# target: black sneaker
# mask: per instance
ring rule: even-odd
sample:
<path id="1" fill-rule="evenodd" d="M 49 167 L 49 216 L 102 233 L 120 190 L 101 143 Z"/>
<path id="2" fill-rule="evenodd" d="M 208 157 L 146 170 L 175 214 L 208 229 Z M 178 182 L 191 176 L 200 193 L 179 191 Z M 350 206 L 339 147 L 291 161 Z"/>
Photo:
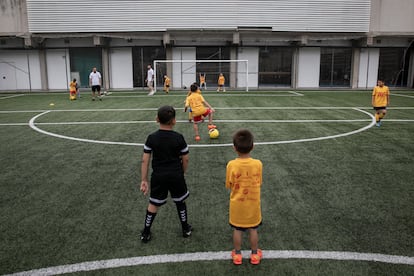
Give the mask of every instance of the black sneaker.
<path id="1" fill-rule="evenodd" d="M 146 243 L 151 240 L 151 233 L 149 232 L 150 233 L 141 232 L 141 234 L 140 238 L 143 243 Z"/>
<path id="2" fill-rule="evenodd" d="M 193 228 L 189 223 L 186 228 L 183 228 L 183 237 L 186 238 L 190 237 L 192 233 L 193 229 Z"/>

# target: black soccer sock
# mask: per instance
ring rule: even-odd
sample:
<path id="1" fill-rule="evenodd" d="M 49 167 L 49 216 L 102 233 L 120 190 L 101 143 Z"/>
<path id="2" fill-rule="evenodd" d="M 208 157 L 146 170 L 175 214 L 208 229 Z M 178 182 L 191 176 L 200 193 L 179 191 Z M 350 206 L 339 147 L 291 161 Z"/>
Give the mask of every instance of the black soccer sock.
<path id="1" fill-rule="evenodd" d="M 186 228 L 188 226 L 187 219 L 187 212 L 186 203 L 184 202 L 176 202 L 177 212 L 178 212 L 179 218 L 183 228 Z"/>
<path id="2" fill-rule="evenodd" d="M 145 220 L 143 233 L 144 232 L 145 233 L 149 233 L 150 231 L 151 226 L 155 218 L 156 214 L 156 213 L 149 212 L 147 209 Z"/>

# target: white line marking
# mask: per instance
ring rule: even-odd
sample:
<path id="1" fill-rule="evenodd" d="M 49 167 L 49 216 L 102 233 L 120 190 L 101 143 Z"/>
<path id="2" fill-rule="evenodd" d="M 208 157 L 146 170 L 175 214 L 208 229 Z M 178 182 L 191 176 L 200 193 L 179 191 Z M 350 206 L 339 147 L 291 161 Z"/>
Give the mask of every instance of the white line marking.
<path id="1" fill-rule="evenodd" d="M 414 98 L 414 96 L 400 94 L 390 93 L 390 95 L 395 96 L 405 97 L 410 98 Z"/>
<path id="2" fill-rule="evenodd" d="M 368 125 L 359 129 L 352 131 L 335 135 L 294 140 L 277 141 L 265 142 L 256 142 L 255 145 L 270 145 L 281 144 L 296 143 L 316 141 L 331 139 L 352 135 L 366 130 L 370 128 L 375 125 L 375 118 L 372 114 L 360 109 L 356 108 L 352 108 L 352 109 L 363 113 L 368 115 L 371 119 L 371 123 Z M 106 141 L 87 139 L 72 137 L 58 134 L 46 131 L 39 128 L 35 125 L 35 120 L 52 111 L 47 111 L 37 115 L 30 119 L 29 126 L 36 131 L 53 137 L 84 142 L 103 144 L 117 145 L 136 146 L 143 146 L 143 143 L 132 143 L 122 142 Z M 232 143 L 218 144 L 198 144 L 189 144 L 189 147 L 195 147 L 199 148 L 204 147 L 219 147 L 232 146 Z"/>
<path id="3" fill-rule="evenodd" d="M 25 96 L 23 94 L 19 94 L 19 95 L 5 96 L 4 97 L 2 96 L 1 95 L 0 100 L 13 98 L 18 97 Z"/>
<path id="4" fill-rule="evenodd" d="M 337 120 L 215 120 L 215 122 L 224 123 L 244 122 L 255 123 L 339 123 L 337 122 L 343 123 L 364 122 L 368 122 L 372 119 L 365 119 L 343 120 L 339 119 Z M 66 122 L 44 123 L 36 123 L 36 125 L 82 125 L 105 124 L 140 124 L 153 123 L 156 121 L 126 121 L 88 122 Z M 382 122 L 414 122 L 414 119 L 383 119 Z M 0 126 L 29 126 L 29 123 L 0 123 Z M 188 123 L 188 120 L 177 120 L 177 123 Z"/>
<path id="5" fill-rule="evenodd" d="M 4 110 L 0 110 L 0 114 L 19 113 L 36 113 L 48 111 L 59 112 L 110 112 L 117 111 L 115 112 L 130 111 L 156 111 L 158 108 L 132 108 L 128 109 L 51 109 L 29 110 L 9 110 L 11 111 Z M 328 109 L 335 110 L 348 110 L 355 107 L 349 106 L 347 107 L 242 107 L 243 109 L 248 110 L 325 110 L 323 109 L 330 110 Z M 240 110 L 241 107 L 215 107 L 214 110 Z M 389 107 L 386 109 L 399 110 L 413 110 L 414 107 Z M 361 109 L 372 110 L 372 106 L 368 107 L 357 107 L 355 108 Z M 174 107 L 178 110 L 180 110 L 184 107 L 180 106 L 181 107 Z"/>
<path id="6" fill-rule="evenodd" d="M 273 97 L 290 97 L 305 96 L 303 95 L 298 93 L 288 94 L 277 94 L 273 95 L 253 94 L 241 94 L 229 93 L 225 93 L 216 94 L 210 93 L 203 93 L 204 98 L 205 97 L 217 97 L 215 96 L 222 97 Z M 142 98 L 149 97 L 151 96 L 143 95 L 120 95 L 118 96 L 114 95 L 110 95 L 112 96 L 107 96 L 105 97 L 112 98 Z M 166 97 L 181 97 L 185 98 L 186 94 L 177 95 L 173 95 L 170 94 L 166 95 L 158 95 L 157 97 L 163 96 Z"/>
<path id="7" fill-rule="evenodd" d="M 1 123 L 0 126 L 26 126 L 29 124 L 27 123 Z"/>
<path id="8" fill-rule="evenodd" d="M 295 91 L 287 91 L 290 93 L 294 94 L 298 96 L 304 96 L 304 94 L 299 93 Z"/>
<path id="9" fill-rule="evenodd" d="M 75 264 L 63 265 L 26 271 L 6 275 L 4 276 L 43 275 L 54 275 L 79 272 L 91 271 L 105 269 L 144 265 L 151 264 L 176 263 L 196 261 L 230 260 L 230 252 L 226 251 L 219 251 L 217 252 L 199 252 L 193 253 L 171 254 L 158 255 L 134 257 L 85 262 Z M 313 259 L 330 260 L 353 261 L 360 261 L 377 262 L 395 264 L 414 265 L 414 257 L 371 253 L 346 252 L 334 251 L 305 251 L 283 250 L 263 250 L 263 259 Z M 250 252 L 244 251 L 241 253 L 245 256 L 249 256 Z"/>
<path id="10" fill-rule="evenodd" d="M 30 119 L 29 124 L 30 127 L 36 131 L 46 135 L 52 136 L 53 137 L 65 139 L 78 141 L 83 142 L 95 143 L 102 144 L 118 145 L 137 146 L 143 146 L 143 144 L 139 143 L 131 143 L 121 142 L 103 141 L 79 138 L 56 134 L 54 133 L 45 131 L 35 126 L 34 121 L 39 117 L 49 113 L 52 111 L 47 111 L 37 115 Z"/>

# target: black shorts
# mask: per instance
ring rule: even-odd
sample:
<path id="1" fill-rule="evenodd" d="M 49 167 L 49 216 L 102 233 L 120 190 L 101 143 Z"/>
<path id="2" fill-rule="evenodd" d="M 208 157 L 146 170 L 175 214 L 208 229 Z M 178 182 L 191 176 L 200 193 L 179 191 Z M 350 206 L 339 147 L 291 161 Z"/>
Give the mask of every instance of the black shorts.
<path id="1" fill-rule="evenodd" d="M 386 106 L 381 106 L 383 107 L 373 107 L 373 109 L 377 111 L 380 110 L 386 110 Z"/>
<path id="2" fill-rule="evenodd" d="M 171 197 L 174 202 L 183 202 L 189 195 L 186 184 L 185 179 L 183 174 L 175 175 L 170 174 L 156 175 L 156 174 L 151 176 L 151 185 L 150 200 L 149 198 L 150 203 L 156 206 L 161 206 L 167 202 L 168 192 L 170 193 Z"/>
<path id="3" fill-rule="evenodd" d="M 91 87 L 93 92 L 97 92 L 95 91 L 100 92 L 101 90 L 101 86 L 99 85 L 94 85 Z"/>
<path id="4" fill-rule="evenodd" d="M 231 224 L 230 225 L 231 227 L 236 230 L 240 231 L 245 232 L 250 229 L 254 229 L 253 230 L 260 228 L 258 227 L 261 226 L 262 222 L 261 221 L 258 225 L 251 227 L 246 227 L 248 228 L 235 226 Z"/>

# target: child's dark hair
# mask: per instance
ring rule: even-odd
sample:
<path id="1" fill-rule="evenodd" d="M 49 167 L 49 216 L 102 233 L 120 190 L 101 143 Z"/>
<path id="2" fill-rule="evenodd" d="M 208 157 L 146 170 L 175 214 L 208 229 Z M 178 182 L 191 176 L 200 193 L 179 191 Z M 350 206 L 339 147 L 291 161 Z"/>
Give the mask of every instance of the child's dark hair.
<path id="1" fill-rule="evenodd" d="M 192 92 L 196 92 L 197 91 L 199 87 L 197 83 L 193 83 L 192 85 L 191 83 L 190 90 Z"/>
<path id="2" fill-rule="evenodd" d="M 161 107 L 158 110 L 157 116 L 160 123 L 166 125 L 170 125 L 175 117 L 176 113 L 174 108 L 171 106 L 166 105 Z"/>
<path id="3" fill-rule="evenodd" d="M 234 133 L 233 138 L 233 144 L 236 150 L 240 153 L 241 153 L 245 154 L 250 152 L 253 148 L 253 143 L 254 137 L 252 133 L 249 130 L 245 129 L 240 129 Z"/>
<path id="4" fill-rule="evenodd" d="M 73 82 L 76 82 L 77 81 L 75 77 L 73 80 Z"/>

